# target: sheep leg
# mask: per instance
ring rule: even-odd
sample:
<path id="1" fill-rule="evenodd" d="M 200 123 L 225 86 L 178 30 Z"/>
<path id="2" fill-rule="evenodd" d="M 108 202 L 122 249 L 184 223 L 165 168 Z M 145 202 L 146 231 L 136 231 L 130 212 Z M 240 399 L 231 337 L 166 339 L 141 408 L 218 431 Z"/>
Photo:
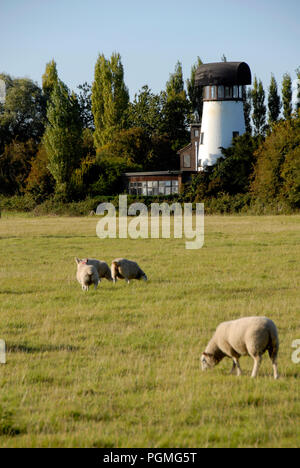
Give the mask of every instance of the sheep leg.
<path id="1" fill-rule="evenodd" d="M 235 357 L 233 358 L 234 366 L 236 366 L 237 370 L 237 376 L 241 376 L 242 375 L 242 371 L 240 366 L 238 358 Z"/>
<path id="2" fill-rule="evenodd" d="M 128 285 L 130 282 L 128 278 L 127 278 L 125 278 Z"/>
<path id="3" fill-rule="evenodd" d="M 231 375 L 234 374 L 236 368 L 236 364 L 233 360 L 233 363 L 232 368 L 230 372 Z"/>
<path id="4" fill-rule="evenodd" d="M 260 364 L 261 364 L 262 356 L 253 356 L 254 362 L 254 364 L 252 372 L 251 377 L 254 378 L 257 376 Z"/>
<path id="5" fill-rule="evenodd" d="M 277 364 L 277 360 L 275 359 L 273 359 L 272 362 L 273 371 L 274 375 L 274 379 L 278 379 L 279 377 Z"/>

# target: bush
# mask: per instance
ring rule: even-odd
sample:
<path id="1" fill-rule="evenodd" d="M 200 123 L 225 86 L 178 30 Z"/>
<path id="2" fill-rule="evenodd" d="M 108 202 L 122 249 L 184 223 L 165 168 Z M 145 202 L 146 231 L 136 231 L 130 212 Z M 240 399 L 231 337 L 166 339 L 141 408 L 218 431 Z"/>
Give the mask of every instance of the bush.
<path id="1" fill-rule="evenodd" d="M 0 207 L 1 211 L 4 210 L 9 211 L 28 212 L 32 211 L 35 207 L 36 206 L 36 202 L 34 198 L 31 194 L 26 194 L 22 196 L 20 196 L 16 195 L 11 197 L 5 197 L 0 195 Z"/>

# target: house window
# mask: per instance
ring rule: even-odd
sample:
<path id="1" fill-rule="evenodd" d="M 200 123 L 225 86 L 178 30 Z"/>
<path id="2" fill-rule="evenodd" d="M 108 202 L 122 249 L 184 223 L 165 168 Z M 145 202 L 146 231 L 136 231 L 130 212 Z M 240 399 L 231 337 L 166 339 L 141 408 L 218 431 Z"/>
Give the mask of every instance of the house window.
<path id="1" fill-rule="evenodd" d="M 200 130 L 196 129 L 194 131 L 194 137 L 199 137 L 199 131 Z"/>
<path id="2" fill-rule="evenodd" d="M 188 168 L 192 167 L 191 166 L 191 159 L 189 154 L 184 154 L 183 159 L 183 167 Z"/>
<path id="3" fill-rule="evenodd" d="M 234 85 L 233 88 L 233 98 L 236 98 L 237 100 L 238 96 L 238 86 Z"/>
<path id="4" fill-rule="evenodd" d="M 204 144 L 204 134 L 205 133 L 201 132 L 200 137 L 200 144 Z"/>
<path id="5" fill-rule="evenodd" d="M 133 182 L 129 182 L 129 193 L 135 195 L 151 196 L 176 194 L 179 193 L 179 187 L 178 180 L 165 180 L 163 181 L 153 181 Z"/>

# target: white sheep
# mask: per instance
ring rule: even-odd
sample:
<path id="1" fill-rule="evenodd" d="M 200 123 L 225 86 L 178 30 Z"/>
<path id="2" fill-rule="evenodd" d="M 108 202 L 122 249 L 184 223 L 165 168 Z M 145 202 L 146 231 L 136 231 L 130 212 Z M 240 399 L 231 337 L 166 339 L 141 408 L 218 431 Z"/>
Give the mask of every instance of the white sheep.
<path id="1" fill-rule="evenodd" d="M 78 281 L 81 285 L 82 286 L 82 290 L 87 291 L 88 291 L 90 285 L 94 284 L 94 288 L 97 289 L 97 287 L 100 281 L 98 273 L 96 267 L 93 265 L 87 265 L 84 261 L 80 261 L 77 257 L 75 259 L 77 266 L 77 272 L 76 277 Z"/>
<path id="2" fill-rule="evenodd" d="M 105 278 L 110 281 L 112 281 L 112 278 L 111 271 L 107 263 L 103 261 L 95 259 L 86 258 L 81 260 L 80 259 L 76 259 L 80 262 L 84 262 L 88 265 L 93 265 L 97 269 L 100 281 L 101 281 L 101 278 Z"/>
<path id="3" fill-rule="evenodd" d="M 116 282 L 117 278 L 121 279 L 125 279 L 128 284 L 130 279 L 138 279 L 138 280 L 142 279 L 147 281 L 147 277 L 143 270 L 139 266 L 136 262 L 122 258 L 118 258 L 113 261 L 111 267 L 112 278 L 114 283 Z"/>
<path id="4" fill-rule="evenodd" d="M 252 317 L 246 317 L 231 321 L 221 323 L 217 328 L 201 357 L 202 370 L 213 367 L 219 363 L 225 356 L 232 358 L 233 361 L 232 374 L 236 368 L 238 377 L 242 372 L 239 363 L 239 358 L 244 355 L 250 355 L 254 360 L 254 364 L 251 377 L 256 377 L 263 355 L 267 349 L 272 362 L 274 378 L 278 379 L 277 356 L 279 348 L 279 343 L 277 329 L 273 321 L 265 317 Z"/>

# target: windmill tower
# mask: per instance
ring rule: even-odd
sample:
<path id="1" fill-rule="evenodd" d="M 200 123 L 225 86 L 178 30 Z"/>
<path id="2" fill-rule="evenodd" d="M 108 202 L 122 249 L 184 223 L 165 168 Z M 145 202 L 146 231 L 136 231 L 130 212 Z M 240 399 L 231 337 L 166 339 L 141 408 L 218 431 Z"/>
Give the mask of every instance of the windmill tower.
<path id="1" fill-rule="evenodd" d="M 245 123 L 243 107 L 247 85 L 251 84 L 251 72 L 249 66 L 244 62 L 221 62 L 219 63 L 210 63 L 201 65 L 197 70 L 195 80 L 197 85 L 203 87 L 203 106 L 201 130 L 199 139 L 197 169 L 201 170 L 206 166 L 213 165 L 222 154 L 221 147 L 225 148 L 230 146 L 234 137 L 245 133 Z"/>

